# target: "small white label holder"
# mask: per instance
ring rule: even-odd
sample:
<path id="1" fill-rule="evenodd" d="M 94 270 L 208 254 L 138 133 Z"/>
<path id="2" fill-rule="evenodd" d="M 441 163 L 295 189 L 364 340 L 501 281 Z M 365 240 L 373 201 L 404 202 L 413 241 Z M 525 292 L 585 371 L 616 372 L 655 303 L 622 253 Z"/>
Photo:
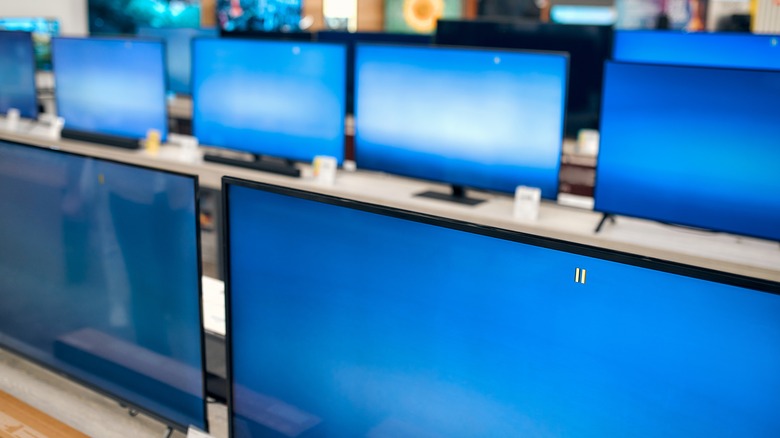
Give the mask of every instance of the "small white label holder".
<path id="1" fill-rule="evenodd" d="M 337 167 L 338 167 L 336 157 L 320 155 L 322 156 L 315 156 L 313 163 L 313 175 L 316 182 L 325 185 L 332 185 L 335 183 Z"/>
<path id="2" fill-rule="evenodd" d="M 514 218 L 521 221 L 536 221 L 539 214 L 541 195 L 541 189 L 534 187 L 522 186 L 518 186 L 515 191 L 514 214 Z"/>

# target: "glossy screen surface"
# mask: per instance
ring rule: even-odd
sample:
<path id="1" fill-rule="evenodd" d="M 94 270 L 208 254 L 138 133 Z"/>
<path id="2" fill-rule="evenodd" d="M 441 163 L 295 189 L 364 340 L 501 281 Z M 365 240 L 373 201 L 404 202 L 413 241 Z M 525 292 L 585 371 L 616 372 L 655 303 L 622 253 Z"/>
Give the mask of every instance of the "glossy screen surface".
<path id="1" fill-rule="evenodd" d="M 138 29 L 138 36 L 163 39 L 166 45 L 166 66 L 168 86 L 168 90 L 173 93 L 184 94 L 191 94 L 191 44 L 193 38 L 202 37 L 215 37 L 219 34 L 216 28 L 209 29 L 203 28 L 163 28 L 143 27 Z"/>
<path id="2" fill-rule="evenodd" d="M 615 32 L 614 38 L 613 57 L 615 61 L 659 64 L 742 68 L 764 70 L 780 70 L 780 35 L 764 35 L 741 33 L 730 33 L 682 32 L 672 31 L 624 30 Z"/>
<path id="3" fill-rule="evenodd" d="M 0 115 L 4 116 L 11 107 L 18 109 L 21 117 L 30 118 L 36 118 L 38 113 L 36 93 L 35 74 L 35 56 L 31 34 L 27 32 L 15 31 L 0 31 Z"/>
<path id="4" fill-rule="evenodd" d="M 346 48 L 339 45 L 311 43 L 225 39 L 196 39 L 194 43 L 193 76 L 193 117 L 194 131 L 201 144 L 302 161 L 311 161 L 316 155 L 330 155 L 342 162 L 344 154 L 344 127 L 346 70 Z"/>
<path id="5" fill-rule="evenodd" d="M 0 344 L 179 426 L 205 427 L 199 296 L 199 277 L 194 178 L 16 144 L 0 143 L 0 314 Z"/>
<path id="6" fill-rule="evenodd" d="M 780 162 L 780 141 L 778 135 L 780 115 L 780 72 L 607 63 L 600 149 L 596 176 L 595 203 L 596 210 L 766 238 L 780 241 L 780 174 L 776 165 Z"/>
<path id="7" fill-rule="evenodd" d="M 116 39 L 75 38 L 53 38 L 53 55 L 58 115 L 64 118 L 66 129 L 140 139 L 146 137 L 148 130 L 157 129 L 165 140 L 167 133 L 167 122 L 164 45 L 161 41 L 151 41 Z"/>
<path id="8" fill-rule="evenodd" d="M 557 195 L 568 59 L 563 55 L 496 51 L 369 45 L 358 45 L 356 55 L 356 127 L 355 146 L 358 167 L 384 171 L 458 185 L 513 193 L 517 185 L 539 187 L 544 198 L 555 199 Z"/>
<path id="9" fill-rule="evenodd" d="M 233 436 L 370 436 L 383 437 L 564 436 L 777 436 L 780 430 L 776 407 L 780 401 L 780 296 L 754 290 L 384 215 L 290 196 L 241 186 L 228 186 L 229 258 L 229 333 L 232 343 Z"/>

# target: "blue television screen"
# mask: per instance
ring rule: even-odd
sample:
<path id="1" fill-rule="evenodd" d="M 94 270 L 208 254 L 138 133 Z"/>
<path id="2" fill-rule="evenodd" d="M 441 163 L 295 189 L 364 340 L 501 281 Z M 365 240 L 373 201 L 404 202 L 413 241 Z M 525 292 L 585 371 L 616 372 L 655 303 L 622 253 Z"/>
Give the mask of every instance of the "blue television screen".
<path id="1" fill-rule="evenodd" d="M 778 122 L 780 115 L 780 72 L 613 63 L 609 62 L 606 70 L 600 146 L 595 187 L 595 209 L 603 212 L 627 215 L 722 231 L 780 240 L 780 174 L 776 166 L 780 161 L 780 143 L 778 139 Z"/>
<path id="2" fill-rule="evenodd" d="M 355 146 L 358 167 L 389 172 L 464 186 L 512 193 L 518 185 L 539 187 L 544 198 L 556 199 L 558 190 L 558 175 L 562 142 L 567 78 L 567 56 L 560 54 L 443 48 L 430 48 L 358 44 L 356 53 L 355 70 L 356 127 Z"/>
<path id="3" fill-rule="evenodd" d="M 760 282 L 559 242 L 286 189 L 244 184 L 227 185 L 228 256 L 228 320 L 232 403 L 229 416 L 234 438 L 263 436 L 474 437 L 778 436 L 780 430 L 777 408 L 780 398 L 780 284 Z"/>
<path id="4" fill-rule="evenodd" d="M 141 37 L 164 39 L 166 46 L 166 65 L 168 89 L 171 93 L 186 94 L 191 94 L 191 40 L 198 37 L 218 37 L 218 30 L 214 28 L 164 28 L 140 27 L 136 34 Z"/>
<path id="5" fill-rule="evenodd" d="M 201 144 L 302 161 L 310 161 L 317 155 L 334 156 L 341 164 L 344 154 L 344 119 L 345 115 L 346 49 L 339 45 L 282 41 L 225 39 L 195 39 L 193 45 L 193 131 Z"/>
<path id="6" fill-rule="evenodd" d="M 37 17 L 0 17 L 0 30 L 18 30 L 32 33 L 36 60 L 36 65 L 39 70 L 51 70 L 51 38 L 59 34 L 59 23 L 56 19 Z"/>
<path id="7" fill-rule="evenodd" d="M 5 115 L 9 109 L 14 108 L 19 110 L 21 117 L 36 118 L 38 114 L 35 74 L 35 58 L 31 33 L 19 31 L 0 31 L 0 82 L 0 114 Z"/>
<path id="8" fill-rule="evenodd" d="M 65 129 L 142 139 L 150 129 L 157 129 L 165 140 L 167 133 L 167 119 L 164 46 L 161 41 L 124 39 L 70 38 L 55 38 L 53 42 L 55 87 L 58 114 L 65 119 Z"/>
<path id="9" fill-rule="evenodd" d="M 613 51 L 614 61 L 659 64 L 722 67 L 726 67 L 763 70 L 780 70 L 780 35 L 765 35 L 733 32 L 721 33 L 638 30 L 620 30 L 615 32 Z"/>
<path id="10" fill-rule="evenodd" d="M 206 428 L 201 328 L 199 257 L 196 194 L 196 178 L 29 146 L 0 142 L 0 330 L 0 345 L 12 350 L 183 430 L 189 425 Z"/>

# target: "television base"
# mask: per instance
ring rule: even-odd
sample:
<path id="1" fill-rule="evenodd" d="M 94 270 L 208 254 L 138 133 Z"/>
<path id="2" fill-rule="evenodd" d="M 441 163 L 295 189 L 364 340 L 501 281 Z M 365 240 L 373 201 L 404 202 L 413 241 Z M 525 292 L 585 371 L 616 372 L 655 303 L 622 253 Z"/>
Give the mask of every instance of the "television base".
<path id="1" fill-rule="evenodd" d="M 609 219 L 610 223 L 615 224 L 616 222 L 615 216 L 612 214 L 607 213 L 603 213 L 602 217 L 599 223 L 595 229 L 593 234 L 598 234 Z"/>
<path id="2" fill-rule="evenodd" d="M 254 160 L 246 160 L 238 158 L 233 158 L 220 155 L 206 153 L 203 157 L 204 161 L 235 166 L 240 167 L 274 173 L 294 177 L 300 177 L 300 171 L 291 161 L 278 159 L 272 159 L 256 156 Z"/>
<path id="3" fill-rule="evenodd" d="M 427 191 L 414 195 L 418 197 L 422 197 L 444 201 L 470 206 L 474 206 L 486 201 L 484 199 L 472 198 L 468 197 L 466 194 L 465 188 L 461 186 L 452 186 L 452 193 L 445 193 L 434 191 Z"/>
<path id="4" fill-rule="evenodd" d="M 98 133 L 88 132 L 70 129 L 62 129 L 61 134 L 61 138 L 98 144 L 117 147 L 127 149 L 140 149 L 140 144 L 139 139 Z"/>

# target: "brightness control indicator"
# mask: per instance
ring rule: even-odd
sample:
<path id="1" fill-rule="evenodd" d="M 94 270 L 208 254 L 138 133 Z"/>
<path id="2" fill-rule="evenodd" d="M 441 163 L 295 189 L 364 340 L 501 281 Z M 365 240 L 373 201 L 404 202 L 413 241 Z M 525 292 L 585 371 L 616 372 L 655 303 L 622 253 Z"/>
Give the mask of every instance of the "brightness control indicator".
<path id="1" fill-rule="evenodd" d="M 586 270 L 581 268 L 576 268 L 575 271 L 575 282 L 583 284 L 587 283 L 586 282 Z"/>

